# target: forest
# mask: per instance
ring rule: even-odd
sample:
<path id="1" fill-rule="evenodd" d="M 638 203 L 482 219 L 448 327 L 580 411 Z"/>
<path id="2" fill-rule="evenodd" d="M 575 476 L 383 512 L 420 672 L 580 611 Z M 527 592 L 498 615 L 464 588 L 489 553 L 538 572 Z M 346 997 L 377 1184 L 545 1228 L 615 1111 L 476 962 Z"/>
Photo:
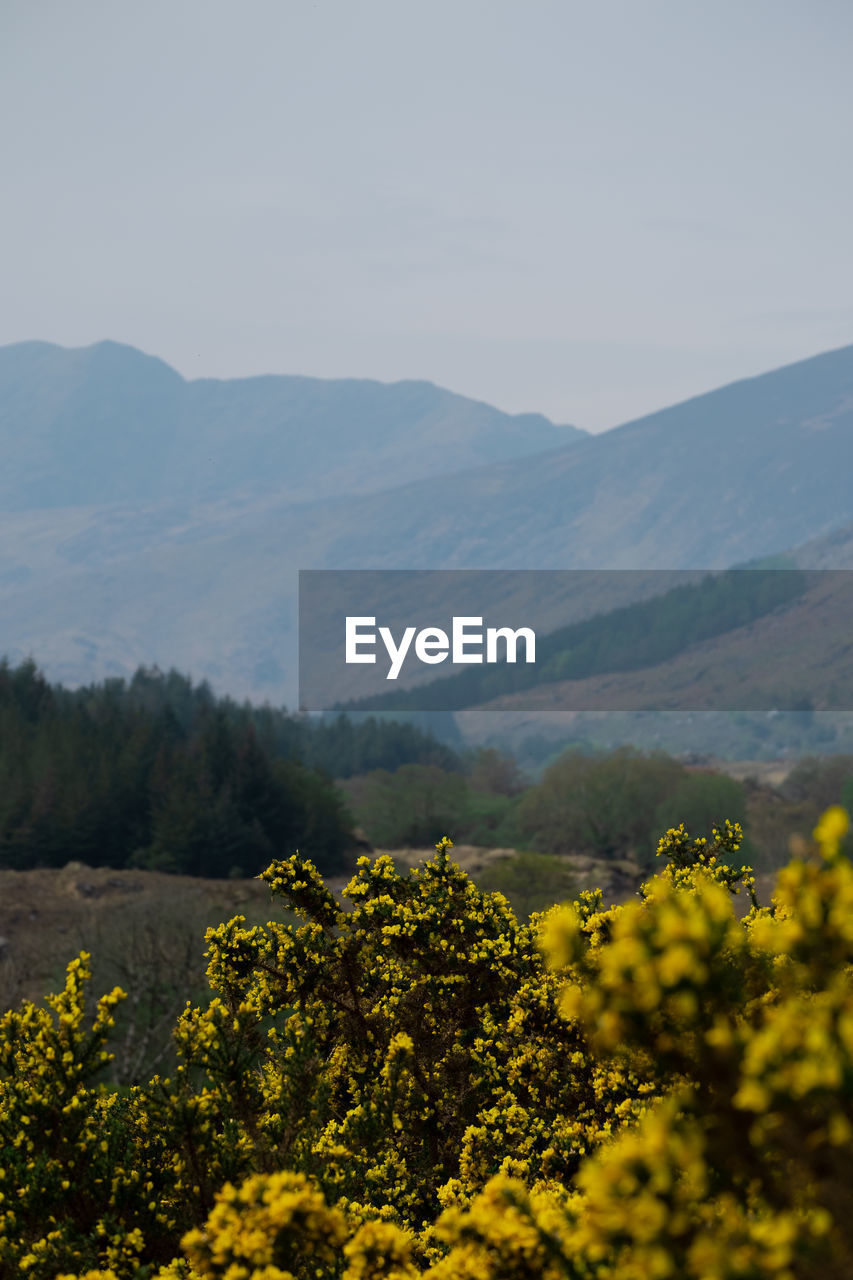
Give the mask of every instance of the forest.
<path id="1" fill-rule="evenodd" d="M 524 773 L 510 754 L 492 747 L 452 747 L 415 724 L 385 716 L 338 715 L 315 719 L 217 696 L 179 673 L 140 668 L 130 680 L 114 679 L 72 691 L 49 683 L 32 661 L 12 667 L 0 661 L 0 868 L 60 867 L 75 861 L 91 867 L 136 868 L 209 878 L 256 877 L 271 860 L 298 850 L 328 875 L 350 874 L 360 850 L 428 848 L 448 830 L 457 843 L 538 856 L 536 879 L 564 884 L 572 857 L 632 863 L 637 879 L 653 867 L 659 832 L 682 821 L 698 831 L 729 817 L 744 827 L 744 850 L 760 872 L 775 870 L 787 859 L 790 829 L 812 829 L 821 811 L 836 799 L 853 806 L 853 757 L 844 754 L 800 759 L 777 786 L 729 776 L 720 763 L 691 764 L 658 751 L 570 747 L 552 757 L 534 778 Z M 487 884 L 497 875 L 505 889 L 514 880 L 511 868 L 486 873 Z M 529 878 L 529 855 L 515 878 Z"/>
<path id="2" fill-rule="evenodd" d="M 14 667 L 0 662 L 0 866 L 20 869 L 79 861 L 92 866 L 134 866 L 208 877 L 255 875 L 272 858 L 299 847 L 328 873 L 342 866 L 345 853 L 356 845 L 343 797 L 331 780 L 356 772 L 414 762 L 451 768 L 458 762 L 454 753 L 410 724 L 370 719 L 356 725 L 342 717 L 319 725 L 268 707 L 255 708 L 213 695 L 209 687 L 172 672 L 140 669 L 130 681 L 114 679 L 73 691 L 51 685 L 31 661 Z"/>

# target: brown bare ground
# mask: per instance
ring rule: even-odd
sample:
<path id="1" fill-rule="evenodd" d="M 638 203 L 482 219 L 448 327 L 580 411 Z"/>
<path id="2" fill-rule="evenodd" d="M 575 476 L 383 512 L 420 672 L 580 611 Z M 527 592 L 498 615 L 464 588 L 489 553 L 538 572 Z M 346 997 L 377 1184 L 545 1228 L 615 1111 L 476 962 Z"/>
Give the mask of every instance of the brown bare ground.
<path id="1" fill-rule="evenodd" d="M 258 880 L 209 880 L 147 871 L 94 868 L 73 862 L 62 868 L 22 871 L 0 870 L 0 1010 L 26 998 L 40 1001 L 46 992 L 61 987 L 65 965 L 83 949 L 91 951 L 97 974 L 100 950 L 117 953 L 137 928 L 166 935 L 181 927 L 197 959 L 199 977 L 204 972 L 205 928 L 240 914 L 251 924 L 282 918 L 282 909 L 265 884 Z M 625 901 L 635 895 L 644 876 L 634 862 L 602 862 L 580 856 L 569 859 L 579 888 L 601 888 L 608 903 Z M 515 856 L 515 849 L 455 845 L 451 856 L 476 880 L 478 872 L 500 859 Z M 375 850 L 371 856 L 388 853 L 402 872 L 434 856 L 434 848 Z M 759 877 L 760 901 L 769 902 L 774 876 Z M 349 877 L 332 877 L 326 883 L 339 895 Z"/>

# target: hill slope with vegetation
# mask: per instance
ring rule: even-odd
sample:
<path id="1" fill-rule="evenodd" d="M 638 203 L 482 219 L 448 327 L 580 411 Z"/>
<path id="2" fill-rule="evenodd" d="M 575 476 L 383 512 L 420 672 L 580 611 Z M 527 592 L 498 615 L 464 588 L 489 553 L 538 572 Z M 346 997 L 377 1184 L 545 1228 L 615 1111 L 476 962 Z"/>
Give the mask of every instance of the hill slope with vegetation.
<path id="1" fill-rule="evenodd" d="M 814 602 L 805 596 L 815 577 L 820 587 L 822 579 L 797 568 L 780 566 L 773 569 L 735 569 L 669 588 L 661 593 L 536 637 L 536 665 L 522 663 L 475 666 L 410 690 L 402 689 L 345 705 L 347 710 L 457 710 L 494 702 L 535 689 L 547 698 L 554 695 L 556 685 L 597 675 L 638 671 L 659 667 L 705 641 L 715 640 L 749 627 L 770 615 L 784 614 L 799 601 L 809 610 Z M 839 620 L 846 623 L 846 593 L 840 591 Z M 767 653 L 758 638 L 756 648 L 766 664 Z M 534 703 L 528 698 L 514 699 L 505 705 Z"/>

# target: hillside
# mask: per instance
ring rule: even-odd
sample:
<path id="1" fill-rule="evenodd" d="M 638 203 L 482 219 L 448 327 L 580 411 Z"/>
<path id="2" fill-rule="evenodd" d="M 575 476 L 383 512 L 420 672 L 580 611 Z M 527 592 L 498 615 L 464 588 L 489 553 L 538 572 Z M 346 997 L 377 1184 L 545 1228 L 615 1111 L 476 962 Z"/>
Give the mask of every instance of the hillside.
<path id="1" fill-rule="evenodd" d="M 827 710 L 847 712 L 853 709 L 853 575 L 845 571 L 812 575 L 812 584 L 790 603 L 722 634 L 690 645 L 664 661 L 646 665 L 640 669 L 621 668 L 572 680 L 557 680 L 481 703 L 481 709 L 631 711 L 654 710 Z"/>
<path id="2" fill-rule="evenodd" d="M 391 688 L 380 669 L 369 696 L 343 705 L 346 710 L 428 710 L 454 711 L 477 706 L 547 707 L 593 709 L 602 704 L 614 709 L 637 705 L 637 693 L 620 703 L 624 672 L 644 672 L 633 684 L 641 687 L 648 671 L 672 669 L 694 650 L 702 654 L 702 676 L 718 691 L 726 682 L 727 667 L 712 660 L 724 640 L 746 635 L 746 645 L 760 647 L 763 688 L 774 674 L 768 668 L 767 628 L 761 624 L 782 615 L 774 633 L 788 641 L 790 630 L 803 630 L 818 616 L 824 625 L 817 639 L 821 659 L 826 660 L 827 616 L 831 617 L 833 638 L 851 633 L 851 603 L 846 574 L 834 575 L 832 584 L 819 581 L 821 576 L 792 567 L 784 569 L 735 569 L 685 582 L 683 573 L 582 573 L 519 575 L 524 583 L 530 578 L 566 585 L 546 590 L 569 613 L 574 597 L 586 595 L 588 603 L 611 596 L 635 594 L 635 601 L 608 608 L 550 632 L 541 626 L 542 608 L 511 616 L 512 626 L 522 618 L 537 630 L 536 663 L 441 667 L 446 674 L 436 678 L 435 669 L 414 667 L 422 679 L 410 682 L 405 665 Z M 690 681 L 662 680 L 660 687 L 667 701 L 648 705 L 684 707 Z M 318 675 L 327 673 L 323 654 L 302 663 L 301 674 L 317 665 Z M 495 615 L 495 594 L 477 609 Z M 817 663 L 825 686 L 836 674 Z M 831 597 L 821 613 L 815 613 L 815 598 Z M 354 689 L 361 669 L 356 669 L 349 686 Z M 497 579 L 515 583 L 516 574 Z M 470 575 L 475 583 L 488 575 Z M 695 705 L 707 704 L 707 692 Z M 412 622 L 420 622 L 412 605 Z M 640 580 L 634 593 L 634 576 Z M 303 677 L 301 691 L 309 684 Z"/>
<path id="3" fill-rule="evenodd" d="M 400 682 L 394 691 L 376 681 L 376 692 L 351 705 L 352 709 L 456 711 L 455 723 L 468 744 L 486 743 L 519 753 L 529 768 L 538 768 L 561 741 L 605 747 L 627 741 L 679 755 L 697 750 L 725 757 L 752 755 L 762 758 L 850 750 L 853 740 L 853 576 L 849 569 L 775 569 L 733 570 L 668 587 L 683 574 L 590 574 L 586 600 L 593 601 L 598 582 L 628 589 L 632 575 L 638 579 L 635 600 L 550 632 L 537 631 L 537 665 L 449 668 L 446 677 Z M 851 530 L 848 526 L 777 559 L 791 564 L 851 563 Z M 553 606 L 568 615 L 574 601 L 553 591 Z M 554 574 L 555 582 L 573 581 L 573 574 Z"/>
<path id="4" fill-rule="evenodd" d="M 178 666 L 232 694 L 292 702 L 295 696 L 295 589 L 299 567 L 712 568 L 775 554 L 823 536 L 853 520 L 849 475 L 853 464 L 853 346 L 722 388 L 595 437 L 574 436 L 571 445 L 463 470 L 465 459 L 447 446 L 441 414 L 397 420 L 342 458 L 318 428 L 314 460 L 289 447 L 272 457 L 269 417 L 239 432 L 223 406 L 217 430 L 231 442 L 206 482 L 199 453 L 176 468 L 185 487 L 164 478 L 190 437 L 177 435 L 178 444 L 162 443 L 158 405 L 192 393 L 204 398 L 231 384 L 189 384 L 154 360 L 150 396 L 134 391 L 137 412 L 120 448 L 159 456 L 158 468 L 142 461 L 137 483 L 133 458 L 114 453 L 118 411 L 103 401 L 103 419 L 67 431 L 44 382 L 39 421 L 13 434 L 10 422 L 20 422 L 21 382 L 5 380 L 0 403 L 4 460 L 0 585 L 0 649 L 16 661 L 31 652 L 52 678 L 72 683 L 132 671 L 139 662 Z M 553 441 L 556 426 L 529 436 L 521 420 L 498 416 L 516 451 Z M 30 387 L 41 385 L 39 369 L 53 350 L 41 343 L 6 349 L 31 365 Z M 402 397 L 425 384 L 357 384 Z M 345 494 L 323 497 L 345 472 L 353 477 Z M 57 437 L 76 439 L 71 461 L 57 452 Z M 122 361 L 151 360 L 119 347 Z M 96 364 L 116 352 L 87 349 Z M 475 431 L 461 453 L 480 450 Z M 402 448 L 409 483 L 400 484 Z M 102 458 L 87 478 L 87 458 Z M 98 454 L 106 438 L 114 451 Z"/>
<path id="5" fill-rule="evenodd" d="M 848 473 L 853 461 L 853 345 L 724 387 L 580 442 L 574 448 L 444 478 L 438 503 L 429 485 L 412 485 L 353 505 L 347 564 L 354 567 L 377 563 L 410 567 L 596 568 L 719 568 L 786 551 L 853 519 Z M 378 546 L 376 524 L 395 529 L 395 548 Z"/>

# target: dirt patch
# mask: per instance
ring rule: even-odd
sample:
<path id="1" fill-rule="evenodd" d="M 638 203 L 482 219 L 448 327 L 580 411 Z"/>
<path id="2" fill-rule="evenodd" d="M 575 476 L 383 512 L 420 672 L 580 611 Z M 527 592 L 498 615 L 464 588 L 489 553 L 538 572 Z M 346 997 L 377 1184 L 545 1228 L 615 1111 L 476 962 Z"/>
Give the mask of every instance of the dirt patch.
<path id="1" fill-rule="evenodd" d="M 21 998 L 38 999 L 61 982 L 65 965 L 83 949 L 89 950 L 97 962 L 96 948 L 120 943 L 122 930 L 133 928 L 173 930 L 179 925 L 198 936 L 199 964 L 203 972 L 204 929 L 240 913 L 253 923 L 275 917 L 279 911 L 266 884 L 252 880 L 215 881 L 150 872 L 87 867 L 80 863 L 70 863 L 61 869 L 0 870 L 0 1004 L 5 1007 Z"/>

